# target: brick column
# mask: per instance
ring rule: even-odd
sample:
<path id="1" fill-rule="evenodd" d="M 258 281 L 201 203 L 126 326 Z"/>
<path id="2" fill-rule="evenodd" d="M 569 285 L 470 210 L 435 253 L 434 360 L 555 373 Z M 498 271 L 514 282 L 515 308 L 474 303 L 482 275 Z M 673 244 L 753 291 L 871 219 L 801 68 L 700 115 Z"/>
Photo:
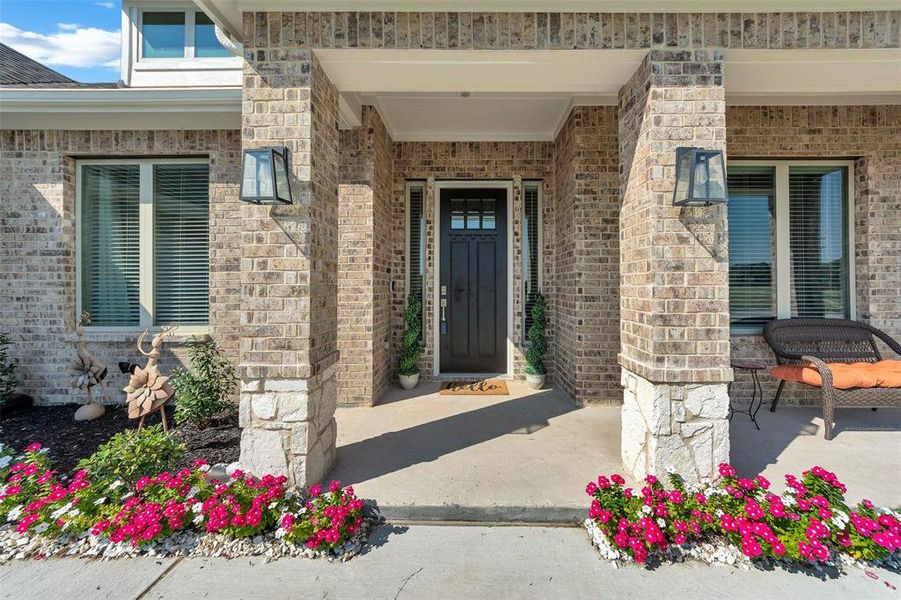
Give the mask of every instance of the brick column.
<path id="1" fill-rule="evenodd" d="M 310 49 L 268 48 L 266 36 L 257 36 L 257 48 L 247 48 L 243 91 L 242 136 L 244 147 L 283 145 L 290 149 L 294 204 L 281 206 L 245 205 L 241 245 L 241 274 L 240 423 L 243 428 L 240 464 L 253 473 L 283 473 L 301 487 L 322 479 L 334 463 L 336 431 L 334 416 L 336 401 L 335 366 L 337 359 L 337 163 L 338 159 L 337 92 Z"/>
<path id="2" fill-rule="evenodd" d="M 623 205 L 620 218 L 621 326 L 620 362 L 624 392 L 622 415 L 622 456 L 626 469 L 636 477 L 664 472 L 671 465 L 691 481 L 715 476 L 717 463 L 729 459 L 727 383 L 732 377 L 729 361 L 727 206 L 681 208 L 673 207 L 675 149 L 683 145 L 725 150 L 726 137 L 722 50 L 702 48 L 698 49 L 652 49 L 619 95 L 619 131 Z"/>

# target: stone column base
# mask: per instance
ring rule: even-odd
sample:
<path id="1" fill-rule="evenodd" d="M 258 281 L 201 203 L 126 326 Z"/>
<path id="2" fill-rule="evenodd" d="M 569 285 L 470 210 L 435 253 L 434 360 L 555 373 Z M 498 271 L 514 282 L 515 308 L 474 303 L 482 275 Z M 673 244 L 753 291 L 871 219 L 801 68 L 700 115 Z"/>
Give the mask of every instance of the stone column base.
<path id="1" fill-rule="evenodd" d="M 670 467 L 683 476 L 688 484 L 697 484 L 706 479 L 711 481 L 716 478 L 718 464 L 729 460 L 729 424 L 728 419 L 729 401 L 726 383 L 654 383 L 624 368 L 621 380 L 624 390 L 624 402 L 622 408 L 622 430 L 621 453 L 626 471 L 639 481 L 649 473 L 662 478 Z"/>
<path id="2" fill-rule="evenodd" d="M 290 483 L 304 488 L 322 480 L 333 467 L 336 454 L 336 423 L 334 417 L 337 399 L 334 365 L 311 378 L 295 380 L 242 380 L 239 410 L 239 425 L 243 428 L 239 463 L 241 468 L 254 475 L 274 474 L 287 476 Z"/>

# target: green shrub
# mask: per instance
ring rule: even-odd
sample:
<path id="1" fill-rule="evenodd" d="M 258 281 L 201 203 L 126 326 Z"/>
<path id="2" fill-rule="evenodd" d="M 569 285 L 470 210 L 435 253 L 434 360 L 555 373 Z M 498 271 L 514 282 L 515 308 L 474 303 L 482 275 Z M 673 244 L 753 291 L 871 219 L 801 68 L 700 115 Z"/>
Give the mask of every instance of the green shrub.
<path id="1" fill-rule="evenodd" d="M 0 407 L 4 406 L 15 389 L 16 380 L 15 371 L 16 367 L 9 356 L 8 348 L 11 344 L 11 340 L 8 335 L 0 332 Z"/>
<path id="2" fill-rule="evenodd" d="M 237 385 L 237 377 L 231 364 L 220 352 L 213 340 L 192 338 L 187 345 L 187 352 L 192 370 L 176 369 L 172 379 L 176 405 L 175 418 L 178 424 L 188 423 L 200 429 L 205 428 L 213 417 L 236 409 L 231 397 Z"/>
<path id="3" fill-rule="evenodd" d="M 163 431 L 159 424 L 139 430 L 126 430 L 115 435 L 106 443 L 100 446 L 94 454 L 78 463 L 78 469 L 85 469 L 88 473 L 88 477 L 96 483 L 111 483 L 116 480 L 122 480 L 130 486 L 143 476 L 155 475 L 161 472 L 174 470 L 185 451 L 185 445 Z"/>
<path id="4" fill-rule="evenodd" d="M 422 325 L 421 312 L 422 308 L 421 301 L 414 295 L 410 293 L 404 315 L 406 327 L 402 340 L 402 348 L 398 371 L 399 375 L 408 376 L 420 373 L 418 364 L 421 354 L 420 337 Z"/>
<path id="5" fill-rule="evenodd" d="M 547 323 L 546 318 L 546 301 L 544 295 L 539 293 L 532 308 L 531 314 L 532 318 L 532 324 L 527 333 L 530 344 L 526 351 L 525 356 L 527 365 L 525 369 L 526 373 L 532 375 L 543 375 L 546 371 L 544 366 L 542 360 L 548 348 L 547 340 L 544 336 Z"/>

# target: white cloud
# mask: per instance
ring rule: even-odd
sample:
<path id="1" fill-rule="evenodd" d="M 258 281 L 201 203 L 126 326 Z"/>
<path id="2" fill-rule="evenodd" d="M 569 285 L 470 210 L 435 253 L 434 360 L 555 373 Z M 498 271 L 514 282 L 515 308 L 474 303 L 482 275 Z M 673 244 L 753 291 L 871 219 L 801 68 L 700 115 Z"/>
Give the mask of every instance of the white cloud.
<path id="1" fill-rule="evenodd" d="M 83 27 L 73 24 L 61 23 L 57 25 L 58 32 L 50 34 L 44 34 L 22 30 L 7 23 L 0 22 L 0 41 L 10 46 L 33 59 L 50 66 L 118 68 L 120 52 L 120 34 L 118 30 L 110 31 L 92 27 Z"/>
<path id="2" fill-rule="evenodd" d="M 96 5 L 107 9 L 112 9 L 116 6 L 114 2 L 95 2 Z"/>

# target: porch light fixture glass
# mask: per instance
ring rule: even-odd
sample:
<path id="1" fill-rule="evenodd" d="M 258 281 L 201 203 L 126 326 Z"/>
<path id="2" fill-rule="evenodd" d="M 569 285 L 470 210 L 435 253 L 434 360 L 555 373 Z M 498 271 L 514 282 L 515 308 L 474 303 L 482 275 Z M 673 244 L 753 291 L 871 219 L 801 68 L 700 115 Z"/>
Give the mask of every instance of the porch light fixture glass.
<path id="1" fill-rule="evenodd" d="M 242 181 L 240 193 L 240 200 L 260 204 L 292 204 L 292 195 L 289 181 L 289 150 L 285 147 L 264 147 L 244 150 L 242 162 Z"/>
<path id="2" fill-rule="evenodd" d="M 673 200 L 674 206 L 708 206 L 714 204 L 727 202 L 727 192 L 726 175 L 723 152 L 719 150 L 709 150 L 693 147 L 678 147 L 676 151 L 676 183 Z"/>

